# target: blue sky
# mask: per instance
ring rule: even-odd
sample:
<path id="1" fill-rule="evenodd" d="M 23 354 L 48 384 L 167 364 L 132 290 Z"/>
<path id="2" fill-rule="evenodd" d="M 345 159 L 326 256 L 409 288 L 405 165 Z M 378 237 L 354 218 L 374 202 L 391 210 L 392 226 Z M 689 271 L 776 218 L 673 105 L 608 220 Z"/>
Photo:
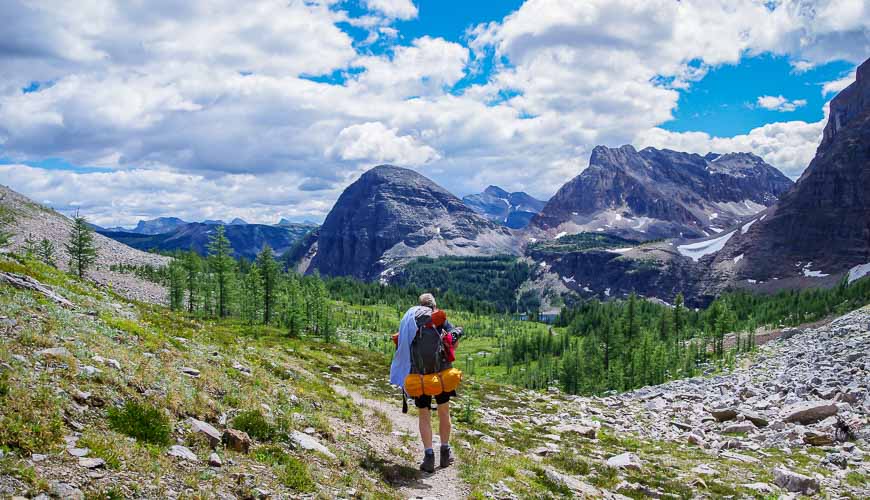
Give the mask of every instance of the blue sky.
<path id="1" fill-rule="evenodd" d="M 811 10 L 798 0 L 549 0 L 460 2 L 456 0 L 250 0 L 194 0 L 166 8 L 115 0 L 111 9 L 84 4 L 73 12 L 58 0 L 38 8 L 22 0 L 0 2 L 0 18 L 11 19 L 0 45 L 0 182 L 63 211 L 79 209 L 101 224 L 130 224 L 141 218 L 172 215 L 190 220 L 242 218 L 255 223 L 323 218 L 343 189 L 368 168 L 385 162 L 416 169 L 461 197 L 492 184 L 546 198 L 584 169 L 595 145 L 667 148 L 698 153 L 750 150 L 795 179 L 812 159 L 824 122 L 824 104 L 851 81 L 855 67 L 870 54 L 870 9 L 864 0 L 814 0 Z"/>
<path id="2" fill-rule="evenodd" d="M 743 58 L 737 65 L 726 64 L 711 70 L 700 81 L 693 83 L 690 88 L 681 91 L 678 105 L 674 112 L 674 119 L 661 125 L 668 130 L 682 132 L 697 130 L 717 136 L 731 136 L 746 133 L 757 127 L 783 119 L 813 122 L 823 119 L 823 106 L 832 96 L 822 94 L 822 87 L 825 83 L 842 78 L 854 70 L 854 65 L 847 62 L 837 61 L 822 65 L 803 72 L 795 71 L 787 57 L 767 55 Z M 786 113 L 757 106 L 757 97 L 764 96 L 783 96 L 792 100 L 805 100 L 806 104 Z"/>

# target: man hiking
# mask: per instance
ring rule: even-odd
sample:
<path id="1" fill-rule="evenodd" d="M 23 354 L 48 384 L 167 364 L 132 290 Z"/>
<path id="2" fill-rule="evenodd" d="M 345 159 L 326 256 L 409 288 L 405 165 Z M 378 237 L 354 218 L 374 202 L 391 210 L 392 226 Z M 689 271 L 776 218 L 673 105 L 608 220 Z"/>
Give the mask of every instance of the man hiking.
<path id="1" fill-rule="evenodd" d="M 433 396 L 422 394 L 416 395 L 406 384 L 406 378 L 413 382 L 423 374 L 442 374 L 448 372 L 460 373 L 452 369 L 453 349 L 463 332 L 449 323 L 443 311 L 437 310 L 435 298 L 431 293 L 425 293 L 419 297 L 419 305 L 410 308 L 405 314 L 400 324 L 396 352 L 391 365 L 390 384 L 401 386 L 413 396 L 415 405 L 418 409 L 419 429 L 424 448 L 424 457 L 419 469 L 430 474 L 435 471 L 435 459 L 431 421 L 431 405 Z M 439 421 L 440 451 L 440 468 L 448 467 L 453 461 L 449 443 L 451 428 L 449 401 L 456 394 L 455 389 L 441 392 L 434 396 L 437 407 Z"/>

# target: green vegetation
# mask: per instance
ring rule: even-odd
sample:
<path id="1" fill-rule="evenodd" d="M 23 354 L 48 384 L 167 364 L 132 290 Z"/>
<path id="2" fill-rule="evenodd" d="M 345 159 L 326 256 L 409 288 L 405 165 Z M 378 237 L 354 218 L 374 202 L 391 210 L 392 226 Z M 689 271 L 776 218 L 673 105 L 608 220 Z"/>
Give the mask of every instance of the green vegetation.
<path id="1" fill-rule="evenodd" d="M 170 445 L 172 429 L 168 418 L 161 409 L 146 404 L 129 401 L 120 408 L 109 408 L 108 413 L 108 421 L 111 428 L 116 431 L 146 443 L 161 445 Z"/>
<path id="2" fill-rule="evenodd" d="M 273 425 L 267 420 L 260 410 L 256 409 L 243 412 L 236 416 L 232 421 L 232 427 L 245 432 L 251 437 L 263 441 L 271 441 L 277 436 L 277 431 Z"/>
<path id="3" fill-rule="evenodd" d="M 70 231 L 69 240 L 65 247 L 70 257 L 69 267 L 72 272 L 81 279 L 90 267 L 95 263 L 97 256 L 97 250 L 94 244 L 93 237 L 93 230 L 85 218 L 77 213 L 73 219 L 73 225 Z"/>
<path id="4" fill-rule="evenodd" d="M 298 492 L 310 492 L 314 491 L 316 486 L 310 475 L 307 465 L 302 461 L 288 454 L 282 448 L 275 446 L 269 446 L 260 448 L 254 452 L 254 458 L 263 463 L 272 466 L 276 471 L 278 477 L 284 485 Z"/>
<path id="5" fill-rule="evenodd" d="M 454 308 L 482 313 L 505 313 L 529 310 L 516 302 L 517 289 L 531 276 L 531 265 L 512 256 L 497 256 L 495 257 L 445 257 L 435 258 L 421 257 L 408 264 L 397 276 L 395 280 L 398 285 L 412 286 L 437 293 L 439 300 L 450 304 Z"/>
<path id="6" fill-rule="evenodd" d="M 537 241 L 529 244 L 526 249 L 526 254 L 560 254 L 570 252 L 576 252 L 595 249 L 605 249 L 637 246 L 641 242 L 612 235 L 600 233 L 583 232 L 562 236 L 553 240 Z"/>
<path id="7" fill-rule="evenodd" d="M 41 385 L 35 389 L 30 384 L 37 381 L 14 378 L 10 375 L 4 374 L 0 378 L 0 446 L 21 450 L 28 453 L 40 453 L 48 451 L 59 445 L 62 441 L 64 430 L 61 405 L 58 397 L 51 392 L 48 387 Z"/>

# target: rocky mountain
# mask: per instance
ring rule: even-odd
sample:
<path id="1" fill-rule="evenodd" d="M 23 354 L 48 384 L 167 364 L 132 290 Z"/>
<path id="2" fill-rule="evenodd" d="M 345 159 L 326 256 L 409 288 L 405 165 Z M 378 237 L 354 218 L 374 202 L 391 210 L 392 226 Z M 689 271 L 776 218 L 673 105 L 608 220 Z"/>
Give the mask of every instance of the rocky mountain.
<path id="1" fill-rule="evenodd" d="M 315 227 L 304 224 L 292 224 L 279 227 L 275 226 L 255 224 L 231 224 L 225 226 L 226 235 L 234 251 L 234 256 L 253 260 L 267 243 L 278 256 L 290 249 L 299 240 Z M 192 249 L 202 255 L 206 255 L 209 239 L 219 224 L 203 223 L 186 223 L 169 232 L 151 235 L 128 232 L 117 232 L 103 231 L 102 234 L 137 249 L 167 251 Z"/>
<path id="2" fill-rule="evenodd" d="M 738 283 L 761 283 L 774 284 L 778 287 L 829 284 L 851 270 L 861 272 L 861 267 L 870 262 L 870 58 L 857 69 L 856 81 L 838 94 L 830 103 L 829 119 L 815 157 L 794 187 L 782 196 L 774 207 L 742 227 L 715 258 L 714 267 L 725 267 L 733 263 L 735 279 Z"/>
<path id="3" fill-rule="evenodd" d="M 542 210 L 546 203 L 531 196 L 524 192 L 516 192 L 510 193 L 496 186 L 489 186 L 481 193 L 463 197 L 462 201 L 476 212 L 493 221 L 513 229 L 521 229 L 527 226 L 533 217 Z"/>
<path id="4" fill-rule="evenodd" d="M 149 220 L 140 220 L 134 228 L 130 230 L 125 230 L 122 228 L 112 228 L 106 230 L 120 230 L 140 234 L 152 235 L 170 232 L 181 226 L 189 223 L 177 217 L 160 217 Z"/>
<path id="5" fill-rule="evenodd" d="M 588 168 L 562 187 L 531 222 L 531 227 L 550 233 L 605 232 L 639 240 L 677 237 L 690 238 L 710 236 L 774 204 L 779 196 L 791 187 L 793 181 L 752 153 L 709 154 L 705 156 L 668 150 L 659 150 L 649 147 L 639 151 L 629 145 L 616 148 L 597 146 L 591 154 Z"/>
<path id="6" fill-rule="evenodd" d="M 247 225 L 248 223 L 244 220 L 240 218 L 235 218 L 228 224 L 231 225 Z"/>
<path id="7" fill-rule="evenodd" d="M 309 271 L 317 270 L 324 275 L 346 275 L 364 279 L 388 279 L 395 265 L 418 256 L 463 256 L 514 253 L 516 247 L 512 233 L 507 229 L 477 214 L 456 197 L 429 179 L 414 171 L 389 165 L 380 165 L 366 172 L 343 192 L 321 226 L 317 243 L 317 252 L 310 261 Z"/>
<path id="8" fill-rule="evenodd" d="M 99 234 L 95 234 L 94 242 L 98 252 L 94 268 L 88 272 L 88 278 L 129 298 L 145 302 L 162 303 L 166 300 L 166 292 L 164 287 L 138 278 L 132 275 L 113 271 L 113 266 L 123 265 L 136 266 L 146 265 L 160 267 L 168 264 L 169 258 L 141 251 Z M 8 208 L 13 214 L 11 250 L 19 252 L 28 240 L 36 242 L 46 239 L 54 244 L 55 258 L 59 269 L 67 269 L 69 258 L 64 246 L 68 242 L 72 221 L 62 214 L 42 206 L 7 187 L 0 185 L 0 205 Z"/>

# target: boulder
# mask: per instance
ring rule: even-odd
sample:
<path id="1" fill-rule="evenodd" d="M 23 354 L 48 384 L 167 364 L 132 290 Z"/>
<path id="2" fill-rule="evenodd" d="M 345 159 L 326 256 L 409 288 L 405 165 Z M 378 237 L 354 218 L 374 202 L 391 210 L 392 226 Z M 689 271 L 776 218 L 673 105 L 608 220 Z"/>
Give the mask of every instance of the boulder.
<path id="1" fill-rule="evenodd" d="M 88 469 L 93 469 L 102 468 L 106 465 L 104 460 L 100 458 L 80 458 L 78 462 L 79 466 Z"/>
<path id="2" fill-rule="evenodd" d="M 223 463 L 220 457 L 217 453 L 211 453 L 209 457 L 209 465 L 215 467 L 222 467 Z"/>
<path id="3" fill-rule="evenodd" d="M 183 459 L 189 461 L 194 462 L 198 462 L 199 460 L 195 453 L 194 453 L 188 448 L 183 446 L 177 445 L 173 445 L 167 452 L 168 455 Z"/>
<path id="4" fill-rule="evenodd" d="M 811 430 L 809 430 L 804 433 L 803 437 L 803 441 L 807 444 L 815 446 L 829 446 L 834 443 L 834 439 L 832 435 L 828 433 Z"/>
<path id="5" fill-rule="evenodd" d="M 717 421 L 722 422 L 729 421 L 734 419 L 738 416 L 738 412 L 732 408 L 717 408 L 709 410 L 709 412 Z"/>
<path id="6" fill-rule="evenodd" d="M 744 422 L 740 423 L 737 423 L 726 426 L 723 430 L 723 433 L 740 434 L 747 434 L 756 430 L 755 425 L 750 422 Z"/>
<path id="7" fill-rule="evenodd" d="M 614 456 L 607 459 L 607 465 L 610 467 L 620 469 L 627 469 L 642 470 L 642 464 L 638 456 L 629 452 Z"/>
<path id="8" fill-rule="evenodd" d="M 191 427 L 192 432 L 196 434 L 200 434 L 206 438 L 213 449 L 221 443 L 221 433 L 214 427 L 206 422 L 189 417 L 188 422 Z"/>
<path id="9" fill-rule="evenodd" d="M 748 411 L 744 411 L 742 414 L 744 418 L 759 428 L 765 427 L 769 425 L 769 421 L 765 418 L 759 414 L 754 412 Z"/>
<path id="10" fill-rule="evenodd" d="M 327 447 L 323 445 L 314 437 L 298 431 L 293 430 L 290 435 L 291 441 L 301 448 L 308 451 L 315 451 L 324 455 L 335 460 L 336 457 Z"/>
<path id="11" fill-rule="evenodd" d="M 794 423 L 799 423 L 803 425 L 811 424 L 837 414 L 838 410 L 837 406 L 831 403 L 824 401 L 809 401 L 794 404 L 786 407 L 783 413 L 785 422 Z"/>
<path id="12" fill-rule="evenodd" d="M 64 500 L 85 500 L 85 495 L 81 490 L 74 486 L 68 483 L 54 481 L 50 483 L 50 492 L 52 497 L 58 498 Z"/>
<path id="13" fill-rule="evenodd" d="M 554 431 L 561 433 L 572 433 L 590 439 L 596 439 L 597 435 L 597 428 L 593 426 L 589 426 L 580 424 L 563 424 L 554 428 Z"/>
<path id="14" fill-rule="evenodd" d="M 820 486 L 818 480 L 792 471 L 783 467 L 776 467 L 774 470 L 774 483 L 778 486 L 790 492 L 798 493 L 802 493 L 807 495 L 811 495 L 819 492 Z"/>
<path id="15" fill-rule="evenodd" d="M 549 467 L 544 470 L 545 476 L 549 481 L 562 488 L 565 488 L 573 492 L 582 498 L 600 498 L 602 493 L 599 489 L 575 477 L 563 474 Z"/>
<path id="16" fill-rule="evenodd" d="M 181 367 L 180 370 L 182 373 L 193 378 L 198 378 L 200 375 L 200 371 L 194 368 L 190 367 Z"/>
<path id="17" fill-rule="evenodd" d="M 223 432 L 222 439 L 223 444 L 228 448 L 241 453 L 249 453 L 251 444 L 252 444 L 251 439 L 246 432 L 234 429 L 227 429 Z"/>

